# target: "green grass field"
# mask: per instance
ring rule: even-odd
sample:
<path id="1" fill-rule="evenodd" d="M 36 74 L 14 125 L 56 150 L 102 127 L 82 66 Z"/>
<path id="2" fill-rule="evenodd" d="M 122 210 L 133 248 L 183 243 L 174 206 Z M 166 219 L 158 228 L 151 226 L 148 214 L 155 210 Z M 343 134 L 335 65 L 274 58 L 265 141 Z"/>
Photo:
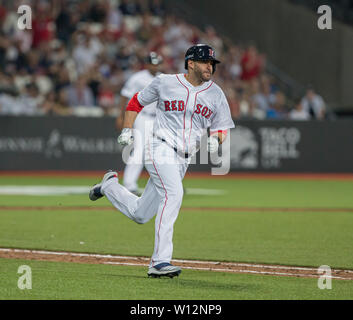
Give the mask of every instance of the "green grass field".
<path id="1" fill-rule="evenodd" d="M 224 190 L 222 195 L 195 195 L 186 193 L 181 210 L 174 229 L 174 259 L 211 260 L 318 267 L 327 264 L 332 268 L 353 269 L 352 251 L 353 235 L 352 211 L 339 210 L 353 207 L 353 181 L 325 180 L 214 179 L 192 178 L 183 180 L 186 190 L 195 188 Z M 332 290 L 319 290 L 316 279 L 263 275 L 188 270 L 184 270 L 179 278 L 169 279 L 149 279 L 146 275 L 147 269 L 142 267 L 101 265 L 9 259 L 0 258 L 0 299 L 206 299 L 353 299 L 353 280 L 332 280 Z M 144 225 L 135 224 L 118 211 L 101 209 L 111 204 L 105 199 L 95 202 L 89 201 L 87 194 L 38 196 L 0 195 L 0 247 L 109 254 L 149 257 L 152 253 L 154 240 L 154 220 Z M 33 185 L 56 186 L 90 186 L 102 177 L 4 177 L 0 178 L 0 186 L 28 186 Z M 32 268 L 33 278 L 33 290 L 20 290 L 17 286 L 17 268 L 24 263 Z M 56 207 L 56 209 L 26 210 L 30 206 L 43 207 Z M 80 206 L 90 206 L 95 210 L 81 210 Z M 303 212 L 287 208 L 306 208 Z M 144 187 L 146 180 L 141 178 L 140 187 Z M 250 212 L 245 209 L 250 207 L 259 209 Z M 18 207 L 15 211 L 4 207 Z M 239 208 L 233 211 L 225 208 Z M 275 208 L 265 211 L 261 208 Z"/>

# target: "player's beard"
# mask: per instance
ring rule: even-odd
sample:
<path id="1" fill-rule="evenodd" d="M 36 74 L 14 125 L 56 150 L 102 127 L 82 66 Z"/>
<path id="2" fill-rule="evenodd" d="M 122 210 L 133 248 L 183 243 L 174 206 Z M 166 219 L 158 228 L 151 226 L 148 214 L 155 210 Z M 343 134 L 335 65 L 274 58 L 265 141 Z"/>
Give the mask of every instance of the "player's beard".
<path id="1" fill-rule="evenodd" d="M 205 82 L 206 82 L 210 80 L 212 76 L 212 69 L 210 72 L 206 71 L 202 71 L 201 68 L 199 68 L 195 63 L 194 72 L 195 75 L 200 81 Z"/>

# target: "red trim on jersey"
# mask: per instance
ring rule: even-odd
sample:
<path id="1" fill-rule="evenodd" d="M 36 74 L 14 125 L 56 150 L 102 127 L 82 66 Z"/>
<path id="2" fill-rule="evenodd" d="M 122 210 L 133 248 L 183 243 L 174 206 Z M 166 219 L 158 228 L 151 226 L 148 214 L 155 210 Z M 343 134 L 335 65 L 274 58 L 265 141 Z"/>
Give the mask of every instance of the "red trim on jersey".
<path id="1" fill-rule="evenodd" d="M 132 97 L 128 103 L 127 108 L 126 106 L 126 111 L 134 111 L 138 113 L 142 110 L 144 106 L 142 106 L 139 102 L 137 98 L 138 93 L 139 92 L 135 93 L 133 97 Z"/>
<path id="2" fill-rule="evenodd" d="M 184 87 L 187 91 L 187 97 L 185 107 L 183 121 L 183 153 L 185 150 L 185 119 L 187 107 L 189 96 L 189 90 L 182 82 L 179 78 L 177 74 L 176 76 L 178 80 Z M 185 77 L 185 74 L 184 75 Z"/>
<path id="3" fill-rule="evenodd" d="M 191 120 L 190 120 L 191 122 L 189 136 L 189 144 L 190 142 L 191 133 L 192 125 L 192 121 L 195 111 L 195 107 L 196 103 L 197 95 L 203 91 L 204 91 L 211 87 L 214 82 L 212 81 L 210 85 L 206 88 L 197 92 L 195 95 L 195 99 L 194 103 L 192 117 L 191 115 Z"/>

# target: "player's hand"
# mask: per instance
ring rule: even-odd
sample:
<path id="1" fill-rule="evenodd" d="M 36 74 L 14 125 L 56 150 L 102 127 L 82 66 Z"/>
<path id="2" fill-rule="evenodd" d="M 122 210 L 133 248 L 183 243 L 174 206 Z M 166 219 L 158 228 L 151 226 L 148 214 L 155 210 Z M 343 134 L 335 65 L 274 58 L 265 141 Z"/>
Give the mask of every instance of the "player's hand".
<path id="1" fill-rule="evenodd" d="M 132 133 L 132 129 L 130 128 L 124 128 L 121 133 L 117 139 L 118 144 L 122 145 L 123 146 L 131 145 L 133 143 L 134 139 Z"/>
<path id="2" fill-rule="evenodd" d="M 213 153 L 217 151 L 219 146 L 218 136 L 212 135 L 208 138 L 207 143 L 207 151 L 211 153 Z"/>

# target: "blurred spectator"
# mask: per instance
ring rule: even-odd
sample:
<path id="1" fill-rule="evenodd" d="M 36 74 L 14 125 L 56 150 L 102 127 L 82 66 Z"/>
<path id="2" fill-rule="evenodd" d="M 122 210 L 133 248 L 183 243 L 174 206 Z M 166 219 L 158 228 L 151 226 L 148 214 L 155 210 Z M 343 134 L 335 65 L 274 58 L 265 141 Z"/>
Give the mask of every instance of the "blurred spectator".
<path id="1" fill-rule="evenodd" d="M 46 114 L 63 116 L 70 115 L 72 114 L 72 110 L 67 104 L 65 100 L 65 97 L 64 90 L 61 90 L 57 93 L 53 91 L 52 91 L 47 94 L 43 103 L 43 109 Z"/>
<path id="2" fill-rule="evenodd" d="M 22 68 L 23 69 L 19 69 L 15 76 L 14 74 L 13 81 L 13 83 L 16 89 L 17 90 L 21 93 L 23 93 L 25 90 L 26 85 L 30 83 L 32 79 L 31 75 L 30 75 L 26 69 Z"/>
<path id="3" fill-rule="evenodd" d="M 109 81 L 105 80 L 100 84 L 98 96 L 98 105 L 103 109 L 105 114 L 112 114 L 114 110 L 115 106 L 115 97 L 114 92 L 112 86 Z"/>
<path id="4" fill-rule="evenodd" d="M 189 48 L 192 44 L 189 39 L 193 34 L 192 30 L 189 29 L 186 24 L 183 23 L 180 18 L 174 17 L 170 17 L 166 22 L 166 29 L 164 35 L 164 39 L 170 48 L 170 54 L 173 59 L 178 59 L 182 54 L 183 58 L 185 54 L 185 49 Z M 177 71 L 180 72 L 180 70 Z"/>
<path id="5" fill-rule="evenodd" d="M 47 44 L 54 38 L 55 26 L 54 19 L 52 9 L 50 3 L 44 0 L 39 0 L 41 1 L 36 2 L 36 7 L 33 13 L 32 25 L 33 39 L 32 46 L 34 49 Z"/>
<path id="6" fill-rule="evenodd" d="M 227 62 L 228 60 L 229 66 L 229 72 L 233 80 L 239 78 L 242 73 L 242 68 L 240 63 L 241 57 L 241 51 L 239 47 L 233 45 L 233 46 L 230 47 Z"/>
<path id="7" fill-rule="evenodd" d="M 166 13 L 166 9 L 164 5 L 162 0 L 150 0 L 149 3 L 149 9 L 152 15 L 157 16 L 164 17 L 165 13 Z"/>
<path id="8" fill-rule="evenodd" d="M 320 119 L 320 120 L 325 118 L 325 114 L 326 108 L 325 103 L 322 97 L 316 93 L 314 89 L 311 87 L 309 87 L 306 92 L 306 93 L 301 102 L 304 110 L 308 113 L 309 113 L 310 117 L 316 119 Z"/>
<path id="9" fill-rule="evenodd" d="M 119 9 L 123 15 L 130 15 L 134 16 L 140 14 L 141 12 L 141 8 L 139 4 L 138 4 L 136 0 L 121 0 L 120 2 Z"/>
<path id="10" fill-rule="evenodd" d="M 70 85 L 70 75 L 68 70 L 66 67 L 64 62 L 60 62 L 62 63 L 54 64 L 52 65 L 49 70 L 49 75 L 51 78 L 54 84 L 54 90 L 57 92 L 61 90 L 61 89 Z"/>
<path id="11" fill-rule="evenodd" d="M 0 115 L 16 115 L 21 114 L 21 107 L 19 103 L 17 101 L 17 96 L 15 92 L 13 91 L 8 91 L 10 92 L 6 92 L 0 93 Z"/>
<path id="12" fill-rule="evenodd" d="M 260 55 L 259 54 L 256 47 L 254 45 L 250 45 L 246 51 L 244 53 L 241 59 L 241 63 L 242 71 L 240 78 L 244 81 L 249 81 L 259 76 L 263 69 L 264 65 L 264 57 Z"/>
<path id="13" fill-rule="evenodd" d="M 78 12 L 77 11 L 72 9 L 72 7 L 65 6 L 64 5 L 56 18 L 55 22 L 56 26 L 56 34 L 57 38 L 65 43 L 67 43 L 70 39 L 71 35 L 76 31 L 77 25 L 80 20 L 80 16 Z"/>
<path id="14" fill-rule="evenodd" d="M 17 92 L 16 87 L 15 89 L 14 77 L 8 74 L 4 73 L 0 71 L 0 93 L 2 92 L 6 93 L 11 91 L 12 92 Z"/>
<path id="15" fill-rule="evenodd" d="M 127 47 L 122 48 L 120 52 L 118 54 L 116 58 L 117 58 L 117 63 L 120 68 L 125 71 L 128 71 L 129 68 L 132 63 L 133 55 L 129 47 L 125 46 Z"/>
<path id="16" fill-rule="evenodd" d="M 101 1 L 93 2 L 89 10 L 88 17 L 89 21 L 98 23 L 102 23 L 105 22 L 108 13 L 107 10 L 109 8 L 106 0 Z"/>
<path id="17" fill-rule="evenodd" d="M 59 40 L 56 39 L 52 41 L 50 45 L 50 54 L 48 58 L 49 58 L 49 68 L 51 64 L 64 63 L 69 59 L 69 56 L 68 52 L 65 47 L 63 42 Z"/>
<path id="18" fill-rule="evenodd" d="M 218 56 L 221 56 L 222 54 L 223 46 L 223 42 L 221 38 L 222 37 L 219 37 L 214 27 L 210 25 L 206 27 L 205 32 L 201 40 L 202 43 L 206 43 L 213 47 L 216 51 Z"/>
<path id="19" fill-rule="evenodd" d="M 107 13 L 105 22 L 110 30 L 115 30 L 113 31 L 121 30 L 123 25 L 123 15 L 121 11 L 115 6 L 113 5 L 111 1 L 107 1 L 106 6 Z"/>
<path id="20" fill-rule="evenodd" d="M 3 23 L 5 20 L 7 13 L 7 11 L 5 7 L 4 7 L 2 3 L 0 3 L 0 29 L 2 29 Z"/>
<path id="21" fill-rule="evenodd" d="M 7 48 L 9 44 L 9 40 L 7 39 L 6 38 L 0 30 L 0 66 L 4 66 L 6 61 L 6 54 Z"/>
<path id="22" fill-rule="evenodd" d="M 278 90 L 274 96 L 274 100 L 273 102 L 267 110 L 266 113 L 266 118 L 269 119 L 285 119 L 286 117 L 286 98 L 284 94 L 280 91 L 279 92 Z"/>
<path id="23" fill-rule="evenodd" d="M 26 85 L 25 94 L 23 94 L 20 98 L 20 103 L 22 103 L 23 107 L 22 113 L 28 115 L 33 115 L 44 114 L 44 110 L 41 107 L 42 101 L 43 103 L 43 99 L 39 94 L 39 90 L 36 84 L 32 83 Z"/>
<path id="24" fill-rule="evenodd" d="M 225 87 L 225 88 L 224 92 L 227 98 L 227 100 L 229 104 L 230 109 L 232 118 L 238 118 L 240 114 L 240 107 L 239 98 L 237 93 L 236 90 L 231 87 Z"/>
<path id="25" fill-rule="evenodd" d="M 141 26 L 137 29 L 136 34 L 137 39 L 143 42 L 143 43 L 147 43 L 153 36 L 154 29 L 152 24 L 151 21 L 152 17 L 148 14 L 147 13 L 142 16 L 142 21 Z"/>
<path id="26" fill-rule="evenodd" d="M 253 119 L 251 120 L 258 119 L 264 119 L 265 117 L 265 111 L 257 107 L 250 95 L 248 91 L 241 91 L 241 96 L 239 105 L 240 109 L 240 118 L 243 119 Z"/>
<path id="27" fill-rule="evenodd" d="M 24 91 L 22 95 L 18 95 L 15 91 L 10 91 L 6 93 L 0 93 L 0 114 L 7 115 L 41 115 L 45 113 L 41 106 L 43 99 L 39 95 L 39 91 L 36 85 L 32 83 L 30 83 L 25 86 Z"/>
<path id="28" fill-rule="evenodd" d="M 253 79 L 250 83 L 251 92 L 252 96 L 252 100 L 254 101 L 256 108 L 257 108 L 265 112 L 271 107 L 275 101 L 275 96 L 271 91 L 270 83 L 267 81 L 263 81 L 261 84 L 259 79 Z"/>
<path id="29" fill-rule="evenodd" d="M 31 48 L 32 48 L 33 42 L 33 35 L 31 31 L 32 30 L 20 30 L 17 27 L 13 37 L 13 42 L 16 47 L 19 51 L 20 53 L 24 54 L 28 53 Z"/>
<path id="30" fill-rule="evenodd" d="M 309 113 L 305 110 L 304 111 L 303 105 L 301 101 L 301 99 L 296 99 L 294 102 L 294 107 L 289 113 L 288 118 L 291 120 L 309 120 L 310 118 L 310 117 Z"/>
<path id="31" fill-rule="evenodd" d="M 82 76 L 81 76 L 73 83 L 66 88 L 66 97 L 68 105 L 72 107 L 84 106 L 91 107 L 95 106 L 94 96 L 92 91 L 87 85 L 87 80 Z"/>
<path id="32" fill-rule="evenodd" d="M 82 74 L 88 71 L 88 70 L 96 61 L 98 55 L 102 49 L 102 47 L 99 40 L 91 38 L 87 32 L 86 34 L 79 34 L 77 38 L 77 43 L 73 50 L 73 58 L 77 66 L 77 70 L 79 74 Z"/>

